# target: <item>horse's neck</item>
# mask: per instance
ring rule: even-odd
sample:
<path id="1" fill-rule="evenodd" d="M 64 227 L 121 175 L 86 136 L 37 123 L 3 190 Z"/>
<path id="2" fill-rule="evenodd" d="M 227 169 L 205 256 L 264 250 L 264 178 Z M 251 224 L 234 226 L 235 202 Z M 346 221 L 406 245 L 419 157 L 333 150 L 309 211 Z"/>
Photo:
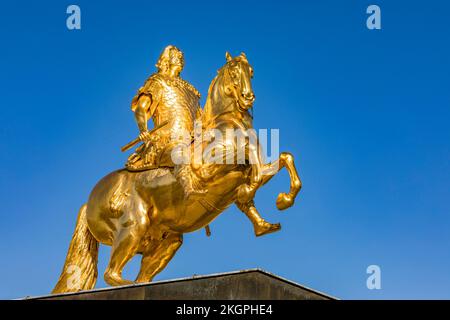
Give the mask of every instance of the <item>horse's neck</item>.
<path id="1" fill-rule="evenodd" d="M 223 76 L 220 72 L 213 81 L 212 81 L 208 91 L 208 94 L 204 109 L 204 117 L 203 121 L 205 125 L 211 124 L 221 113 L 225 112 L 226 107 L 227 103 L 231 108 L 231 102 L 229 97 L 224 94 L 223 89 Z"/>
<path id="2" fill-rule="evenodd" d="M 205 127 L 210 128 L 214 128 L 218 121 L 225 118 L 232 119 L 236 122 L 236 126 L 247 129 L 252 128 L 252 121 L 250 116 L 244 116 L 237 110 L 237 102 L 232 98 L 226 95 L 223 88 L 224 88 L 223 72 L 220 72 L 212 82 L 208 91 L 208 96 L 205 104 L 202 121 Z"/>

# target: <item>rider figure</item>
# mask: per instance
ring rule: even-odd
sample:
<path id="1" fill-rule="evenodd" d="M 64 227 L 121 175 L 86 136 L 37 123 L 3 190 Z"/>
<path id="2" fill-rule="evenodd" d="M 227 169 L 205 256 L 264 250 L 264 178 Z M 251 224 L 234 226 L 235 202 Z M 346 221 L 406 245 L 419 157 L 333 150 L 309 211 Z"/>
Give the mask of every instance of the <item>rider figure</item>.
<path id="1" fill-rule="evenodd" d="M 158 70 L 146 80 L 145 84 L 139 89 L 131 104 L 140 133 L 139 137 L 144 143 L 128 159 L 126 166 L 128 170 L 139 171 L 162 167 L 174 167 L 175 176 L 184 189 L 185 197 L 192 195 L 202 195 L 205 191 L 200 187 L 194 186 L 191 178 L 190 159 L 183 151 L 191 145 L 194 126 L 194 121 L 201 111 L 199 103 L 200 94 L 191 84 L 179 77 L 184 65 L 183 53 L 175 46 L 169 45 L 163 51 L 156 65 Z M 148 130 L 147 123 L 151 117 L 155 127 L 167 123 L 151 135 Z"/>

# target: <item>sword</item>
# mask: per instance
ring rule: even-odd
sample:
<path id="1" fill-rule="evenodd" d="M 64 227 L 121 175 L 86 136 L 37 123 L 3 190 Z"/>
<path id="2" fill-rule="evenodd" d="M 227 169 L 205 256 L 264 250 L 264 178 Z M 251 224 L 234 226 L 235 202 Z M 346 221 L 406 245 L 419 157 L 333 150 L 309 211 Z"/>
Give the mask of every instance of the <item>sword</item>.
<path id="1" fill-rule="evenodd" d="M 121 151 L 124 152 L 128 150 L 140 142 L 141 142 L 141 139 L 138 137 L 121 148 Z M 149 134 L 151 134 L 155 132 L 165 126 L 169 123 L 169 121 L 165 121 L 153 128 L 149 131 Z"/>

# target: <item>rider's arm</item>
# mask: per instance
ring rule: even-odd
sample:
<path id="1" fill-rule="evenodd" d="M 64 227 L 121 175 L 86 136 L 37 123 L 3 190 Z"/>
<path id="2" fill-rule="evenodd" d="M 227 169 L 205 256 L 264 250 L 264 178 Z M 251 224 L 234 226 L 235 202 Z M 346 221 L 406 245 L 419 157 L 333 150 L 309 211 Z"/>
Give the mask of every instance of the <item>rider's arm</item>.
<path id="1" fill-rule="evenodd" d="M 139 96 L 134 112 L 136 122 L 141 133 L 146 131 L 148 130 L 147 123 L 153 112 L 150 111 L 152 111 L 150 107 L 152 103 L 151 95 L 143 94 Z"/>

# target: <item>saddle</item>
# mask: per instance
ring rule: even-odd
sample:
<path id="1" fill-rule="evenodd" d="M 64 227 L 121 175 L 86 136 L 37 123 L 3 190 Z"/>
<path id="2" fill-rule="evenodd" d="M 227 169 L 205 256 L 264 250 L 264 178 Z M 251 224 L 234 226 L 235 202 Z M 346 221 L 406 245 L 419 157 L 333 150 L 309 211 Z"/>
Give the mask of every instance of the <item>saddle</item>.
<path id="1" fill-rule="evenodd" d="M 136 149 L 134 153 L 129 156 L 125 168 L 129 171 L 143 171 L 163 167 L 170 168 L 174 168 L 175 165 L 172 159 L 172 150 L 179 145 L 179 142 L 171 140 L 165 137 L 159 137 L 158 139 L 144 142 Z"/>
<path id="2" fill-rule="evenodd" d="M 166 167 L 173 168 L 174 166 L 173 162 L 170 159 L 170 151 L 169 154 L 169 161 L 167 161 L 167 146 L 161 148 L 160 144 L 156 144 L 151 142 L 145 142 L 138 147 L 134 153 L 129 156 L 125 167 L 129 171 L 144 171 L 162 167 Z"/>

